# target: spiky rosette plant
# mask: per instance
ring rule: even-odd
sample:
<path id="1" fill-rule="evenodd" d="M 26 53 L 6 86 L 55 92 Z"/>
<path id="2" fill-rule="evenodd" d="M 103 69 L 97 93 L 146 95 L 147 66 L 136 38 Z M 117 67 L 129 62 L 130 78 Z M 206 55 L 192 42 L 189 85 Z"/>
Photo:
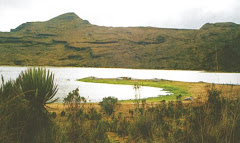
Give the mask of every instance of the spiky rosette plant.
<path id="1" fill-rule="evenodd" d="M 20 87 L 23 93 L 23 98 L 28 101 L 28 110 L 29 116 L 25 119 L 29 122 L 28 123 L 25 130 L 28 135 L 28 136 L 25 141 L 30 142 L 34 142 L 38 141 L 43 142 L 45 141 L 42 139 L 46 139 L 49 135 L 49 129 L 51 125 L 51 116 L 49 112 L 47 110 L 45 105 L 49 103 L 55 102 L 57 99 L 53 100 L 53 98 L 56 94 L 58 90 L 57 86 L 54 82 L 54 75 L 45 69 L 41 68 L 30 68 L 20 74 L 17 80 L 17 83 Z"/>
<path id="2" fill-rule="evenodd" d="M 25 98 L 27 100 L 34 106 L 39 106 L 43 107 L 48 103 L 50 103 L 54 101 L 52 100 L 56 93 L 57 93 L 58 89 L 56 84 L 54 84 L 54 75 L 45 69 L 41 68 L 31 68 L 21 73 L 17 81 L 18 81 L 21 87 L 23 92 L 24 92 Z"/>

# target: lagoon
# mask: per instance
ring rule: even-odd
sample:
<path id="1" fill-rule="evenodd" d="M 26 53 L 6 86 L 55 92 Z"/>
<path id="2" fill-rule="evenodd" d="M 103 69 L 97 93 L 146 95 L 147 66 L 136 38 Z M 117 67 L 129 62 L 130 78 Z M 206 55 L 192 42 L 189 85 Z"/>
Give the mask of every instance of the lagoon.
<path id="1" fill-rule="evenodd" d="M 100 78 L 108 78 L 129 77 L 137 79 L 161 79 L 177 81 L 192 82 L 203 82 L 219 84 L 233 84 L 240 85 L 240 73 L 218 73 L 198 71 L 174 70 L 160 70 L 138 69 L 132 69 L 110 68 L 89 68 L 67 67 L 45 67 L 54 73 L 56 83 L 58 84 L 59 90 L 56 96 L 62 99 L 71 91 L 79 87 L 79 92 L 81 96 L 83 96 L 92 102 L 97 102 L 101 101 L 103 97 L 111 96 L 115 96 L 120 100 L 134 99 L 135 95 L 135 91 L 131 85 L 114 85 L 98 83 L 88 83 L 76 81 L 78 79 L 84 78 L 92 76 Z M 10 79 L 15 80 L 21 72 L 25 70 L 30 67 L 16 67 L 0 66 L 0 75 L 4 75 L 3 76 L 6 81 Z M 140 92 L 141 98 L 154 97 L 161 95 L 166 95 L 171 94 L 166 91 L 163 91 L 163 89 L 151 87 L 141 87 Z"/>

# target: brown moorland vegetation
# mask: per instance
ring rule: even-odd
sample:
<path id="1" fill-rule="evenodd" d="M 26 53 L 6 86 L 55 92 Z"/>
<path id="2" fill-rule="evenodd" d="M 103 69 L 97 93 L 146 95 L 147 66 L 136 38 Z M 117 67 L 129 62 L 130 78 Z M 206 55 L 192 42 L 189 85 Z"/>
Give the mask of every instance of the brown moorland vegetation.
<path id="1" fill-rule="evenodd" d="M 199 70 L 215 71 L 236 72 L 240 72 L 240 25 L 233 23 L 217 23 L 213 24 L 207 23 L 197 30 L 181 29 L 172 29 L 148 27 L 106 27 L 94 25 L 85 20 L 83 20 L 73 13 L 67 13 L 44 22 L 27 22 L 8 32 L 0 32 L 0 65 L 19 65 L 24 66 L 28 65 L 41 66 L 72 66 L 95 67 L 112 67 L 131 68 L 154 69 L 176 69 Z"/>

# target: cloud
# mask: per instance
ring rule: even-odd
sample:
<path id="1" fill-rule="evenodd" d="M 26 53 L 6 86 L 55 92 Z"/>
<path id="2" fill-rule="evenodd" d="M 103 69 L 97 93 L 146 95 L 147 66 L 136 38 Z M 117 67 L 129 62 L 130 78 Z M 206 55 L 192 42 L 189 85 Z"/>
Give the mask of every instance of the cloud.
<path id="1" fill-rule="evenodd" d="M 238 11 L 240 8 L 240 0 L 129 0 L 66 0 L 20 0 L 0 0 L 0 31 L 8 31 L 12 28 L 15 28 L 22 23 L 32 21 L 45 21 L 64 13 L 69 12 L 74 12 L 83 19 L 89 20 L 93 24 L 105 26 L 147 26 L 173 28 L 188 28 L 195 29 L 199 28 L 204 24 L 208 22 L 231 22 L 240 23 L 240 14 Z"/>
<path id="2" fill-rule="evenodd" d="M 32 5 L 32 1 L 30 0 L 0 0 L 1 9 L 2 8 L 6 9 L 9 8 L 14 8 L 18 9 L 22 8 L 26 8 Z"/>

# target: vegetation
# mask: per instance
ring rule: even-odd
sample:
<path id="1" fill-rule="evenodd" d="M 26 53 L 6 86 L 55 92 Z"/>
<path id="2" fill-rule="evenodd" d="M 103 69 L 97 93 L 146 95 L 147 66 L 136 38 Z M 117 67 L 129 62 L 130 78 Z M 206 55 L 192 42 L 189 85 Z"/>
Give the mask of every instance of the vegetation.
<path id="1" fill-rule="evenodd" d="M 7 143 L 37 143 L 48 142 L 52 143 L 70 142 L 74 143 L 85 142 L 103 143 L 114 142 L 183 142 L 192 143 L 205 142 L 209 143 L 216 142 L 222 143 L 227 142 L 231 143 L 240 141 L 240 103 L 239 86 L 227 85 L 213 85 L 205 83 L 190 83 L 162 80 L 101 79 L 93 78 L 86 78 L 79 81 L 89 82 L 132 85 L 135 91 L 135 100 L 121 101 L 121 107 L 117 98 L 113 97 L 106 97 L 99 103 L 87 103 L 86 99 L 80 95 L 78 88 L 70 92 L 64 99 L 64 104 L 49 104 L 57 101 L 54 97 L 58 90 L 57 86 L 54 82 L 54 75 L 42 68 L 32 68 L 20 74 L 17 79 L 4 82 L 4 77 L 0 86 L 0 142 Z M 44 22 L 37 22 L 25 23 L 10 32 L 0 32 L 0 65 L 34 65 L 67 66 L 114 67 L 165 69 L 183 69 L 217 71 L 240 72 L 240 49 L 240 25 L 232 23 L 226 23 L 206 24 L 198 30 L 164 29 L 147 27 L 117 28 L 103 27 L 92 25 L 87 21 L 81 19 L 73 13 L 68 13 Z M 158 87 L 175 94 L 167 96 L 142 99 L 139 90 L 142 86 Z M 194 96 L 194 101 L 183 101 L 184 97 Z"/>
<path id="2" fill-rule="evenodd" d="M 64 110 L 63 110 L 60 115 L 62 116 L 60 117 L 64 117 L 66 114 Z"/>
<path id="3" fill-rule="evenodd" d="M 131 124 L 129 132 L 131 139 L 137 142 L 152 142 L 156 140 L 160 142 L 222 142 L 233 142 L 238 140 L 238 137 L 234 135 L 240 129 L 238 123 L 234 122 L 240 119 L 237 115 L 239 106 L 239 98 L 234 99 L 229 99 L 221 96 L 221 92 L 213 86 L 208 89 L 208 100 L 205 102 L 196 102 L 191 104 L 187 104 L 183 105 L 181 101 L 164 103 L 159 104 L 155 107 L 147 108 L 149 109 L 142 112 L 145 114 L 138 114 L 138 115 Z"/>
<path id="4" fill-rule="evenodd" d="M 81 19 L 73 13 L 67 13 L 54 18 L 45 22 L 31 22 L 25 23 L 14 29 L 10 32 L 0 32 L 0 65 L 16 65 L 25 66 L 29 65 L 58 66 L 72 66 L 95 67 L 110 67 L 133 68 L 156 69 L 179 69 L 217 71 L 240 72 L 240 45 L 239 41 L 240 33 L 240 28 L 239 24 L 229 23 L 204 24 L 199 30 L 153 28 L 151 27 L 119 27 L 117 28 L 92 25 L 87 21 Z"/>
<path id="5" fill-rule="evenodd" d="M 51 115 L 45 107 L 48 102 L 53 98 L 57 91 L 57 87 L 54 83 L 54 76 L 50 72 L 40 68 L 33 68 L 21 73 L 19 77 L 14 81 L 8 81 L 7 83 L 3 83 L 0 89 L 0 111 L 1 115 L 0 122 L 1 129 L 0 130 L 1 142 L 47 142 L 52 140 L 53 134 L 53 123 L 51 119 Z M 52 100 L 53 103 L 56 100 Z"/>
<path id="6" fill-rule="evenodd" d="M 109 116 L 111 116 L 114 112 L 117 106 L 118 106 L 117 101 L 118 103 L 118 99 L 114 97 L 105 97 L 101 103 L 100 101 L 100 105 L 104 112 Z"/>
<path id="7" fill-rule="evenodd" d="M 221 143 L 226 142 L 238 142 L 240 138 L 238 135 L 240 131 L 240 107 L 239 86 L 228 86 L 228 88 L 220 88 L 216 85 L 207 85 L 207 91 L 202 94 L 201 98 L 197 98 L 190 102 L 181 102 L 182 95 L 178 95 L 173 101 L 163 101 L 149 104 L 143 99 L 140 103 L 138 93 L 136 97 L 137 102 L 124 104 L 118 106 L 118 99 L 113 97 L 106 97 L 99 104 L 95 103 L 87 103 L 85 98 L 80 96 L 78 88 L 69 93 L 64 100 L 64 104 L 56 104 L 58 108 L 55 108 L 51 103 L 46 111 L 46 103 L 52 99 L 57 90 L 56 86 L 53 82 L 53 75 L 42 69 L 30 69 L 25 72 L 21 73 L 16 81 L 9 81 L 1 85 L 0 90 L 0 142 L 34 142 L 38 143 L 43 142 L 71 142 L 75 143 L 82 142 L 173 142 L 185 142 L 189 143 L 206 142 L 217 142 Z M 136 91 L 139 87 L 134 83 Z M 142 81 L 146 83 L 151 81 Z M 43 119 L 41 121 L 35 118 Z"/>
<path id="8" fill-rule="evenodd" d="M 80 96 L 78 90 L 79 89 L 76 89 L 69 93 L 67 97 L 64 99 L 64 103 L 68 105 L 67 111 L 68 109 L 69 115 L 67 121 L 70 124 L 66 127 L 67 131 L 67 132 L 66 136 L 68 142 L 78 143 L 79 142 L 100 142 L 104 143 L 109 141 L 106 134 L 107 130 L 108 123 L 106 121 L 102 120 L 101 114 L 98 113 L 95 108 L 91 107 L 90 109 L 85 109 L 86 100 L 85 98 Z"/>
<path id="9" fill-rule="evenodd" d="M 193 96 L 197 97 L 200 93 L 201 94 L 205 92 L 205 87 L 211 84 L 206 83 L 192 83 L 182 82 L 163 80 L 138 80 L 124 79 L 118 80 L 120 79 L 110 79 L 92 78 L 82 78 L 84 79 L 79 79 L 79 81 L 86 82 L 100 83 L 115 84 L 129 85 L 133 85 L 133 87 L 136 91 L 136 99 L 139 99 L 140 94 L 138 90 L 141 86 L 146 86 L 162 88 L 165 90 L 171 92 L 169 93 L 173 93 L 173 95 L 162 96 L 156 97 L 147 98 L 147 102 L 151 102 L 164 101 L 162 100 L 169 101 L 176 100 L 177 98 L 178 97 L 183 98 L 181 97 Z M 125 101 L 121 101 L 124 102 L 132 102 L 131 100 L 127 100 Z"/>

